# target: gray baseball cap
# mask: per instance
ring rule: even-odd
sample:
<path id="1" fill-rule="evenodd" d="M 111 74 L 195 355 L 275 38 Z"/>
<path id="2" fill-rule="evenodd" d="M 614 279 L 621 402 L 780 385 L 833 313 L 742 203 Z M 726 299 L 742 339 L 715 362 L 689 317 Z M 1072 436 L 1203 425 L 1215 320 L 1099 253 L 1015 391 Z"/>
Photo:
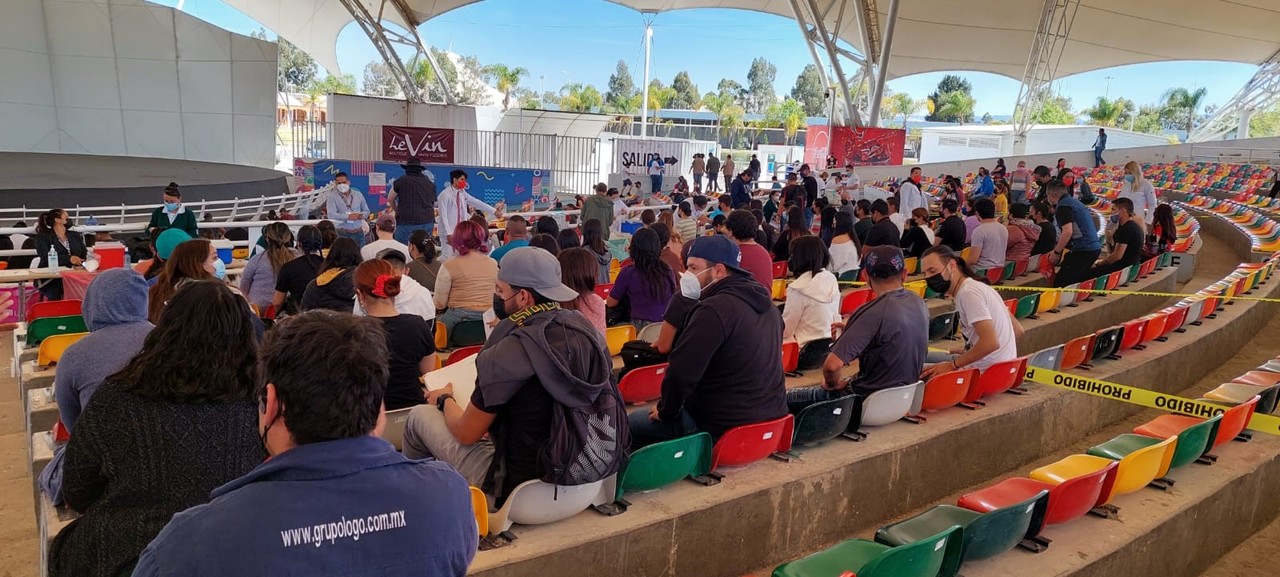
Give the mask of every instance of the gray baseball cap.
<path id="1" fill-rule="evenodd" d="M 544 297 L 560 302 L 567 302 L 578 298 L 579 293 L 562 283 L 561 267 L 558 259 L 546 250 L 535 247 L 520 247 L 511 250 L 504 255 L 501 261 L 498 279 L 512 286 L 531 289 Z"/>

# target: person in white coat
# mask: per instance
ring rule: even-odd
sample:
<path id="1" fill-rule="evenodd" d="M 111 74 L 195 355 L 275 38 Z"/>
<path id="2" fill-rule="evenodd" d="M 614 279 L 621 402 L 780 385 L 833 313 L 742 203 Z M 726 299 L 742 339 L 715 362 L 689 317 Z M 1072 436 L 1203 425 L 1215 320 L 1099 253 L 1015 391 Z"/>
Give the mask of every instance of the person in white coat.
<path id="1" fill-rule="evenodd" d="M 450 186 L 446 188 L 438 195 L 437 204 L 438 213 L 437 221 L 443 254 L 442 258 L 449 258 L 455 255 L 449 239 L 458 223 L 468 218 L 468 207 L 484 212 L 491 218 L 495 218 L 500 215 L 500 210 L 474 197 L 467 192 L 467 180 L 468 174 L 464 170 L 456 169 L 450 172 Z"/>
<path id="2" fill-rule="evenodd" d="M 904 215 L 908 215 L 912 214 L 915 208 L 920 208 L 929 209 L 929 203 L 928 199 L 921 189 L 921 170 L 918 166 L 911 169 L 909 178 L 901 183 L 898 193 L 899 201 L 898 212 Z"/>
<path id="3" fill-rule="evenodd" d="M 829 252 L 818 236 L 802 236 L 791 242 L 788 269 L 797 277 L 787 288 L 787 294 L 783 312 L 783 342 L 794 341 L 802 347 L 815 340 L 831 337 L 831 325 L 839 319 L 840 289 L 836 276 L 828 270 L 831 260 Z"/>
<path id="4" fill-rule="evenodd" d="M 1133 202 L 1134 209 L 1133 214 L 1146 231 L 1150 229 L 1158 203 L 1153 184 L 1144 178 L 1141 167 L 1136 161 L 1129 161 L 1124 167 L 1124 179 L 1118 197 L 1127 198 Z M 1113 219 L 1113 225 L 1108 228 L 1115 229 L 1117 219 Z"/>

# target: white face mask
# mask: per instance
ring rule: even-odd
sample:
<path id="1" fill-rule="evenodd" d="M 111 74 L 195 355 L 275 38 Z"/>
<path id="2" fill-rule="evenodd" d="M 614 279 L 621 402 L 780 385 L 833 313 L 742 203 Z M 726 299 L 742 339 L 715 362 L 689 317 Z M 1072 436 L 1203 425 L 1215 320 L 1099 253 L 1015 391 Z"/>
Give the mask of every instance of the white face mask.
<path id="1" fill-rule="evenodd" d="M 700 298 L 702 289 L 698 277 L 701 273 L 692 273 L 686 270 L 685 272 L 681 273 L 679 281 L 680 289 L 682 295 L 688 298 L 696 300 Z M 703 274 L 708 271 L 703 270 Z"/>
<path id="2" fill-rule="evenodd" d="M 350 189 L 349 184 L 344 183 L 342 184 L 337 184 L 337 190 L 341 193 L 346 194 Z"/>

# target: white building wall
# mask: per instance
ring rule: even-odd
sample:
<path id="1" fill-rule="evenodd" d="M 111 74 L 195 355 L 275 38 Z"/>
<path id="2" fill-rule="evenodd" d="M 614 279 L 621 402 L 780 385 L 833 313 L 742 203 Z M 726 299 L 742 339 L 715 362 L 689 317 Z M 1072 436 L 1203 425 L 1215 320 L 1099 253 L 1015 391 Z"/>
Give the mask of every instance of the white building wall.
<path id="1" fill-rule="evenodd" d="M 6 80 L 0 84 L 0 151 L 56 152 L 187 159 L 273 167 L 277 46 L 232 33 L 172 9 L 139 0 L 5 0 L 5 18 L 0 19 L 0 56 Z"/>

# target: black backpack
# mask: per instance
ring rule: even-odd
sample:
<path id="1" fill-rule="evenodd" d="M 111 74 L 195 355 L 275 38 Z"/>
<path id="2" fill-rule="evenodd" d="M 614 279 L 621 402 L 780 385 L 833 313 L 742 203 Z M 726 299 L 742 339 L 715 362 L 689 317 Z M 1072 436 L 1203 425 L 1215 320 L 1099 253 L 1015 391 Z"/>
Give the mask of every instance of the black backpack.
<path id="1" fill-rule="evenodd" d="M 1087 182 L 1082 179 L 1079 183 L 1078 192 L 1078 199 L 1082 204 L 1089 205 L 1093 204 L 1098 200 L 1092 192 L 1090 187 Z"/>
<path id="2" fill-rule="evenodd" d="M 618 472 L 625 460 L 631 441 L 625 405 L 616 385 L 611 382 L 589 406 L 571 407 L 555 401 L 550 438 L 542 450 L 541 459 L 546 471 L 541 480 L 555 485 L 572 486 L 588 484 L 603 480 Z"/>
<path id="3" fill-rule="evenodd" d="M 649 342 L 641 340 L 635 340 L 624 343 L 619 353 L 624 365 L 621 376 L 637 368 L 651 366 L 667 362 L 667 355 L 660 352 L 652 346 Z"/>

